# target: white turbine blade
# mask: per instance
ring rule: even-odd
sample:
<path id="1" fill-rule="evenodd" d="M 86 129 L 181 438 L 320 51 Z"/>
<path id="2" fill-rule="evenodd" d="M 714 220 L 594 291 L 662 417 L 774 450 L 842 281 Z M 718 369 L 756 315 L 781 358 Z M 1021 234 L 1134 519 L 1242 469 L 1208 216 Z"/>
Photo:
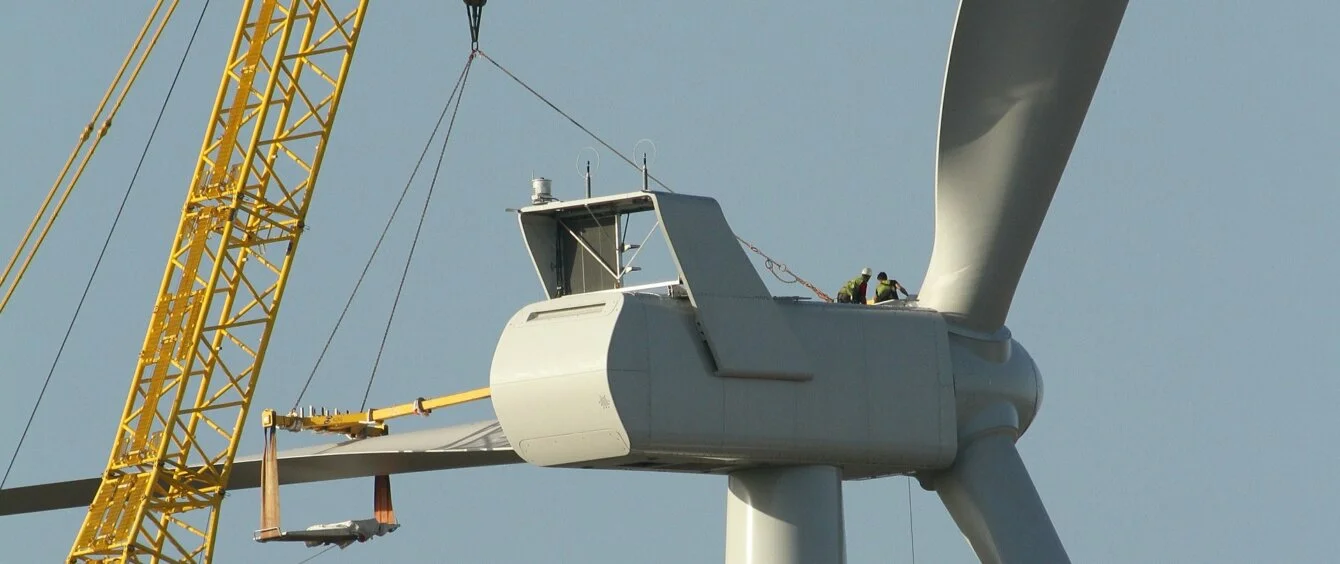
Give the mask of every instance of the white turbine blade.
<path id="1" fill-rule="evenodd" d="M 948 319 L 972 330 L 992 333 L 1002 326 L 1022 272 L 1086 114 L 1127 4 L 1126 0 L 963 0 L 959 9 L 946 73 L 940 120 L 936 185 L 936 225 L 932 257 L 918 301 L 945 314 Z"/>
<path id="2" fill-rule="evenodd" d="M 294 449 L 278 453 L 280 484 L 291 484 L 404 473 L 523 463 L 513 450 L 497 421 L 481 422 Z M 100 483 L 98 478 L 85 479 L 5 489 L 0 492 L 0 516 L 87 506 L 91 503 Z M 229 491 L 259 487 L 260 456 L 251 456 L 235 460 L 228 487 Z"/>
<path id="3" fill-rule="evenodd" d="M 934 479 L 935 490 L 982 563 L 1069 563 L 1068 557 L 1014 443 L 1014 437 L 1006 432 L 977 437 L 962 448 L 952 468 Z"/>

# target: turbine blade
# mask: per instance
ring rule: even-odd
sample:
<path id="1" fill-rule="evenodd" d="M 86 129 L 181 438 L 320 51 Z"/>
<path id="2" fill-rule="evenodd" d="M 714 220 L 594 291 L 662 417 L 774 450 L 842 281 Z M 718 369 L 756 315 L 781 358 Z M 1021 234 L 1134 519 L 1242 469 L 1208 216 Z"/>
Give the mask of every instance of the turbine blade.
<path id="1" fill-rule="evenodd" d="M 1068 557 L 1015 445 L 1013 434 L 1003 432 L 980 436 L 963 446 L 952 468 L 934 479 L 935 490 L 982 563 L 1069 563 Z"/>
<path id="2" fill-rule="evenodd" d="M 962 0 L 957 17 L 943 91 L 937 157 L 935 238 L 930 264 L 918 298 L 921 303 L 942 312 L 949 320 L 972 330 L 994 332 L 1004 324 L 1017 284 L 1065 167 L 1095 91 L 1127 4 L 1126 0 Z"/>
<path id="3" fill-rule="evenodd" d="M 426 471 L 524 463 L 513 450 L 497 421 L 481 422 L 287 450 L 278 453 L 280 485 Z M 100 483 L 98 477 L 12 488 L 0 491 L 0 516 L 87 506 L 91 503 Z M 229 491 L 259 487 L 260 456 L 250 456 L 235 460 L 228 487 Z"/>

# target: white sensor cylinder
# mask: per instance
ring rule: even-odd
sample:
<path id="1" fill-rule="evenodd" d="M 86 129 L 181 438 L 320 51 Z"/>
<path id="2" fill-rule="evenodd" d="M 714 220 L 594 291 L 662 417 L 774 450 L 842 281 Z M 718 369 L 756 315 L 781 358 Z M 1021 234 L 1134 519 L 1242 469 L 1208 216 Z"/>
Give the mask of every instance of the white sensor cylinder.
<path id="1" fill-rule="evenodd" d="M 553 200 L 551 192 L 551 179 L 541 178 L 532 179 L 532 204 L 538 204 L 545 203 Z"/>

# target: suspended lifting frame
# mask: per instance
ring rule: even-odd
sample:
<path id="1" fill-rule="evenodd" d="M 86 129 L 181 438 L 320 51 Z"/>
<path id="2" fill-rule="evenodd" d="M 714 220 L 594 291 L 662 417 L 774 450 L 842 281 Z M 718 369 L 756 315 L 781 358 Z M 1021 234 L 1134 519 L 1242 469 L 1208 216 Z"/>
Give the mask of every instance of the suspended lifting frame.
<path id="1" fill-rule="evenodd" d="M 430 399 L 420 398 L 401 405 L 355 412 L 333 412 L 311 409 L 304 413 L 279 414 L 270 408 L 262 412 L 265 442 L 262 459 L 261 494 L 261 523 L 253 538 L 259 542 L 303 542 L 308 546 L 335 545 L 342 548 L 356 541 L 361 542 L 395 531 L 399 526 L 394 514 L 389 475 L 374 476 L 373 519 L 352 520 L 324 525 L 316 525 L 300 531 L 284 531 L 280 524 L 280 517 L 277 433 L 281 429 L 295 432 L 306 431 L 343 434 L 355 439 L 383 436 L 388 433 L 387 419 L 415 415 L 427 416 L 435 409 L 489 398 L 492 392 L 488 387 Z"/>

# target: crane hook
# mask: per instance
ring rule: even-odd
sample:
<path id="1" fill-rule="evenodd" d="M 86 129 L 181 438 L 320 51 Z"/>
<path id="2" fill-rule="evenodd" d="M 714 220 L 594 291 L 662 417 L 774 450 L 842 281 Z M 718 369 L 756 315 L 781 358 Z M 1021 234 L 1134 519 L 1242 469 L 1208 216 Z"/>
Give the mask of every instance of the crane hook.
<path id="1" fill-rule="evenodd" d="M 482 14 L 482 9 L 488 0 L 464 0 L 467 10 L 471 34 L 472 50 L 478 50 L 479 38 L 479 32 Z"/>

